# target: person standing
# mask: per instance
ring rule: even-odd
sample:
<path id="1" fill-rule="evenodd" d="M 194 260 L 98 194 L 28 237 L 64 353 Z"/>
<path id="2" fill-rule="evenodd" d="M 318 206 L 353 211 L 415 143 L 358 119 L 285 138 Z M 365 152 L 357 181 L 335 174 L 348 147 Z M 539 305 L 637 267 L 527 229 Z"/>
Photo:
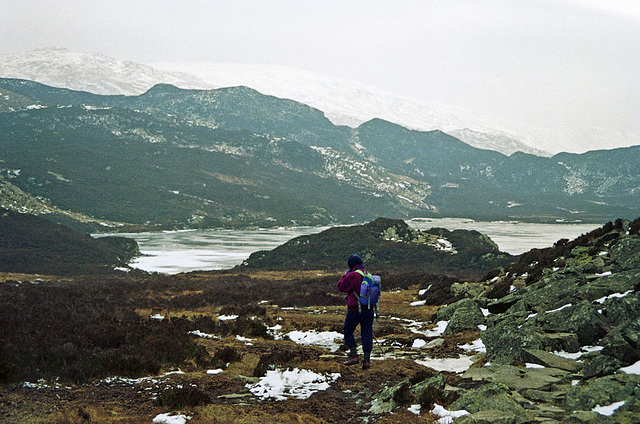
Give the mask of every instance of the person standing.
<path id="1" fill-rule="evenodd" d="M 347 312 L 343 328 L 344 342 L 349 349 L 348 358 L 344 364 L 347 365 L 354 365 L 359 363 L 356 339 L 355 341 L 354 333 L 358 325 L 360 325 L 361 342 L 364 357 L 362 363 L 362 368 L 366 369 L 370 368 L 370 358 L 373 345 L 373 331 L 374 309 L 360 304 L 358 297 L 364 274 L 366 273 L 362 260 L 359 256 L 354 254 L 349 257 L 348 262 L 349 269 L 342 275 L 337 284 L 338 290 L 347 294 Z"/>

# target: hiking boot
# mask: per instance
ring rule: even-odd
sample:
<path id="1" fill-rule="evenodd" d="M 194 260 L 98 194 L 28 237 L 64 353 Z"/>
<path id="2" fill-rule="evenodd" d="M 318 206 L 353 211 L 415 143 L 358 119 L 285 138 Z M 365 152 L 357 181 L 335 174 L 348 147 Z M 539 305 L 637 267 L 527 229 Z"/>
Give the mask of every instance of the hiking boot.
<path id="1" fill-rule="evenodd" d="M 347 365 L 354 365 L 359 363 L 359 359 L 358 356 L 351 357 L 351 356 L 342 364 Z"/>
<path id="2" fill-rule="evenodd" d="M 369 369 L 371 365 L 370 361 L 366 360 L 365 359 L 362 363 L 362 369 L 365 370 Z"/>

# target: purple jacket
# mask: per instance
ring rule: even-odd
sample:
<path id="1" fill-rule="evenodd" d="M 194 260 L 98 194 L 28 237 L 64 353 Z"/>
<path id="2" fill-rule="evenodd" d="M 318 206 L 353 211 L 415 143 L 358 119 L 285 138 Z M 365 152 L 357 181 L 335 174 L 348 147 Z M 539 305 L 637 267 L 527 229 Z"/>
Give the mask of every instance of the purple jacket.
<path id="1" fill-rule="evenodd" d="M 348 310 L 358 310 L 358 304 L 359 302 L 356 293 L 360 294 L 360 287 L 364 277 L 359 273 L 354 271 L 360 269 L 366 272 L 363 266 L 360 264 L 353 267 L 349 272 L 342 275 L 337 284 L 338 290 L 344 293 L 347 293 L 347 302 Z"/>

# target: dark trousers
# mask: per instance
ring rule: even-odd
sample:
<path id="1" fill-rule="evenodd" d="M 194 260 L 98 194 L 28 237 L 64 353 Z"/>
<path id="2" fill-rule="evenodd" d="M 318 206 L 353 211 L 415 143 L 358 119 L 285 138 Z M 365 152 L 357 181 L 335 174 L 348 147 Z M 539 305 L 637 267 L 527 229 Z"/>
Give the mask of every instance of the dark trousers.
<path id="1" fill-rule="evenodd" d="M 373 347 L 373 331 L 372 327 L 374 318 L 374 310 L 365 309 L 361 311 L 347 311 L 343 329 L 344 341 L 348 348 L 356 348 L 356 341 L 354 336 L 354 332 L 359 324 L 360 325 L 361 339 L 363 352 L 371 352 Z"/>

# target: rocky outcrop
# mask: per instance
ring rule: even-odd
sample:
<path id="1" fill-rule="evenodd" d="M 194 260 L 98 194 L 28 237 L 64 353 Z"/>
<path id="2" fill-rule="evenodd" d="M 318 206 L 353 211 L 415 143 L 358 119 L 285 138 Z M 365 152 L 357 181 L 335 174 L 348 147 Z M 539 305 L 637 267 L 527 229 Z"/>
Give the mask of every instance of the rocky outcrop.
<path id="1" fill-rule="evenodd" d="M 636 422 L 640 411 L 640 314 L 640 218 L 632 222 L 619 220 L 572 241 L 562 240 L 551 248 L 531 251 L 523 255 L 518 263 L 509 266 L 482 284 L 484 291 L 477 296 L 478 290 L 460 290 L 459 285 L 451 290 L 467 297 L 440 309 L 434 319 L 449 320 L 447 334 L 476 328 L 481 323 L 488 327 L 481 335 L 486 351 L 483 367 L 471 367 L 462 376 L 487 385 L 464 394 L 448 408 L 468 410 L 470 414 L 455 421 L 460 423 L 499 422 L 560 422 L 571 423 Z M 490 312 L 484 318 L 483 310 Z"/>
<path id="2" fill-rule="evenodd" d="M 335 227 L 314 235 L 302 236 L 295 238 L 271 251 L 261 251 L 253 253 L 243 264 L 243 268 L 276 269 L 331 269 L 344 270 L 349 254 L 356 253 L 361 256 L 369 270 L 408 272 L 418 270 L 426 272 L 471 278 L 479 278 L 495 267 L 506 266 L 514 261 L 515 257 L 500 251 L 495 243 L 476 231 L 459 230 L 451 231 L 439 228 L 422 231 L 411 228 L 404 221 L 385 218 L 379 218 L 367 224 L 345 227 Z"/>
<path id="3" fill-rule="evenodd" d="M 466 392 L 449 406 L 451 410 L 464 410 L 469 411 L 472 415 L 461 418 L 459 422 L 468 423 L 485 422 L 490 416 L 498 422 L 519 424 L 530 422 L 532 417 L 510 394 L 509 388 L 502 384 L 493 382 L 486 385 L 478 389 Z"/>

